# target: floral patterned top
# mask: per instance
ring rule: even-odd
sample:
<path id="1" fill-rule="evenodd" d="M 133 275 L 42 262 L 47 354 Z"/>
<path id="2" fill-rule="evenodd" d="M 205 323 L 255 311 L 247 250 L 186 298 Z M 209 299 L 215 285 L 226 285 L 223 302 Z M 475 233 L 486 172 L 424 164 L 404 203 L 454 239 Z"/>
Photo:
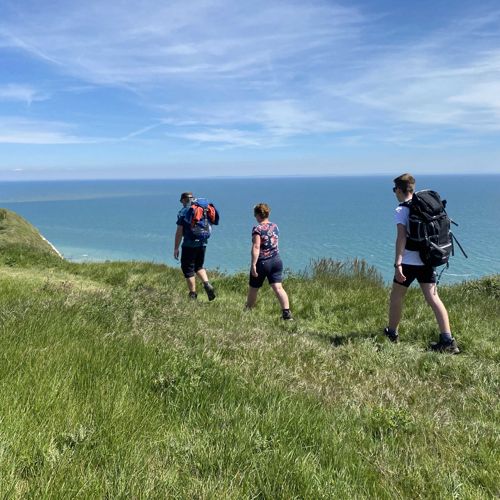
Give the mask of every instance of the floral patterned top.
<path id="1" fill-rule="evenodd" d="M 279 229 L 277 225 L 271 222 L 258 224 L 252 228 L 252 235 L 259 235 L 261 240 L 260 247 L 259 260 L 265 260 L 277 256 L 279 253 L 278 247 Z"/>

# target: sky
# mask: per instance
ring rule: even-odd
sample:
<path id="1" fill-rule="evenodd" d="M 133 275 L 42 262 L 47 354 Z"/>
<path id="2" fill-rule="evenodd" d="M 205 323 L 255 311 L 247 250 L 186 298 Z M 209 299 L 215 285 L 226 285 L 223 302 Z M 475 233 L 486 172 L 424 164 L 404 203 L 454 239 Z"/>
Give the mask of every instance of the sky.
<path id="1" fill-rule="evenodd" d="M 286 175 L 378 175 L 411 173 L 500 173 L 500 5 L 497 1 L 425 0 L 303 1 L 163 0 L 122 1 L 0 0 L 0 180 L 114 178 L 153 178 Z"/>

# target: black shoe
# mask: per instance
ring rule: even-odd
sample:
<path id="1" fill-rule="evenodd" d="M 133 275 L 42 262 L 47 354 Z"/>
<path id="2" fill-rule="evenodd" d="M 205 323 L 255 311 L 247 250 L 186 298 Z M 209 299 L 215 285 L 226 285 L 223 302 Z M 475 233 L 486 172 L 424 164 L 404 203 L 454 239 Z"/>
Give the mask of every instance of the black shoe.
<path id="1" fill-rule="evenodd" d="M 197 298 L 197 293 L 195 292 L 189 292 L 188 297 L 192 300 L 196 300 Z"/>
<path id="2" fill-rule="evenodd" d="M 288 309 L 284 309 L 282 313 L 282 319 L 285 320 L 293 320 L 293 318 L 290 310 Z"/>
<path id="3" fill-rule="evenodd" d="M 209 283 L 205 283 L 207 284 L 204 284 L 204 288 L 207 295 L 209 301 L 213 301 L 216 297 L 215 291 L 213 286 Z"/>
<path id="4" fill-rule="evenodd" d="M 452 338 L 451 341 L 447 341 L 441 338 L 440 338 L 438 342 L 433 342 L 430 346 L 430 350 L 437 352 L 441 352 L 451 354 L 458 354 L 460 351 L 457 345 L 456 340 Z"/>
<path id="5" fill-rule="evenodd" d="M 397 332 L 390 332 L 389 329 L 388 327 L 384 328 L 384 334 L 390 341 L 394 343 L 398 343 L 399 341 L 399 336 Z"/>

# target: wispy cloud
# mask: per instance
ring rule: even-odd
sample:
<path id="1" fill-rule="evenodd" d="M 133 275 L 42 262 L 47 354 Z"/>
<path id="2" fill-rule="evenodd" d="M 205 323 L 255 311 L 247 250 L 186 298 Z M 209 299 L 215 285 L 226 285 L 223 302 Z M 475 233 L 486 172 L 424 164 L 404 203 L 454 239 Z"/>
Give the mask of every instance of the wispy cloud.
<path id="1" fill-rule="evenodd" d="M 48 95 L 36 89 L 29 85 L 11 84 L 5 85 L 0 85 L 0 101 L 20 101 L 25 103 L 29 105 L 34 101 L 40 101 L 48 99 Z"/>
<path id="2" fill-rule="evenodd" d="M 426 57 L 422 55 L 418 61 L 414 60 L 412 66 L 419 71 L 404 71 L 406 59 L 394 60 L 390 66 L 381 67 L 384 77 L 378 76 L 365 78 L 355 83 L 346 94 L 351 100 L 369 108 L 385 112 L 388 119 L 397 120 L 403 123 L 413 123 L 419 125 L 428 125 L 436 127 L 448 127 L 480 132 L 496 131 L 500 129 L 499 113 L 500 65 L 494 69 L 490 68 L 496 61 L 496 56 L 486 55 L 480 61 L 455 67 L 444 67 L 443 63 L 436 63 L 431 56 Z"/>
<path id="3" fill-rule="evenodd" d="M 333 133 L 348 130 L 352 127 L 348 124 L 326 119 L 320 111 L 310 108 L 298 101 L 290 100 L 269 100 L 271 101 L 241 102 L 235 102 L 206 106 L 202 109 L 192 109 L 170 110 L 170 117 L 163 120 L 164 125 L 178 130 L 178 132 L 169 132 L 169 135 L 200 142 L 215 143 L 230 147 L 263 147 L 267 148 L 286 145 L 287 140 L 296 136 Z"/>
<path id="4" fill-rule="evenodd" d="M 362 110 L 365 117 L 370 121 L 377 117 L 382 123 L 400 123 L 403 128 L 411 124 L 418 126 L 428 125 L 436 130 L 451 129 L 464 130 L 481 134 L 500 130 L 500 11 L 475 19 L 469 19 L 465 22 L 451 22 L 448 28 L 426 36 L 424 40 L 416 40 L 404 46 L 386 50 L 368 61 L 362 75 L 345 83 L 326 84 L 323 88 L 332 98 L 351 101 L 355 110 Z M 478 37 L 478 32 L 489 35 L 484 38 Z"/>
<path id="5" fill-rule="evenodd" d="M 34 9 L 29 13 L 20 10 L 11 2 L 8 26 L 0 21 L 0 32 L 9 43 L 33 54 L 61 65 L 74 74 L 95 82 L 110 84 L 139 85 L 161 82 L 176 76 L 203 75 L 207 78 L 240 78 L 265 72 L 269 59 L 277 63 L 301 56 L 306 57 L 314 52 L 321 53 L 333 51 L 337 41 L 355 38 L 363 18 L 358 10 L 320 1 L 307 3 L 293 2 L 276 5 L 262 0 L 249 4 L 231 2 L 227 0 L 195 0 L 188 3 L 178 0 L 165 4 L 150 0 L 137 3 L 132 10 L 123 2 L 100 2 L 91 0 L 80 5 L 72 4 L 70 13 L 65 2 L 56 2 L 52 9 Z"/>
<path id="6" fill-rule="evenodd" d="M 150 125 L 139 129 L 129 133 L 123 137 L 122 137 L 117 140 L 123 142 L 143 135 L 147 133 L 164 125 L 164 124 L 163 120 L 161 122 Z"/>
<path id="7" fill-rule="evenodd" d="M 236 147 L 257 147 L 262 145 L 262 140 L 261 135 L 245 131 L 234 129 L 206 129 L 202 131 L 178 133 L 172 136 L 192 141 L 202 143 L 209 143 L 218 149 L 226 149 Z"/>
<path id="8" fill-rule="evenodd" d="M 158 1 L 146 0 L 136 3 L 133 10 L 125 0 L 75 2 L 51 1 L 42 8 L 27 0 L 3 0 L 0 22 L 0 49 L 16 57 L 22 53 L 26 65 L 35 64 L 49 75 L 43 81 L 46 94 L 34 80 L 10 82 L 0 75 L 0 103 L 6 102 L 10 112 L 16 103 L 28 104 L 30 120 L 12 119 L 0 125 L 0 141 L 24 144 L 72 144 L 113 142 L 125 149 L 147 140 L 150 147 L 164 148 L 166 143 L 182 148 L 188 140 L 198 149 L 244 149 L 289 148 L 291 154 L 307 141 L 320 145 L 345 143 L 429 147 L 488 140 L 500 130 L 500 10 L 470 6 L 465 14 L 453 8 L 437 22 L 412 24 L 411 16 L 397 17 L 401 2 L 386 2 L 384 13 L 371 2 L 343 3 L 328 0 L 235 2 L 231 0 Z M 98 130 L 108 137 L 91 138 L 77 132 Z M 59 105 L 58 111 L 42 102 L 49 97 Z M 73 89 L 84 89 L 76 100 Z"/>
<path id="9" fill-rule="evenodd" d="M 105 142 L 109 139 L 79 137 L 73 133 L 75 126 L 66 123 L 46 121 L 32 120 L 15 117 L 0 117 L 0 144 L 54 145 L 71 144 L 92 144 Z"/>

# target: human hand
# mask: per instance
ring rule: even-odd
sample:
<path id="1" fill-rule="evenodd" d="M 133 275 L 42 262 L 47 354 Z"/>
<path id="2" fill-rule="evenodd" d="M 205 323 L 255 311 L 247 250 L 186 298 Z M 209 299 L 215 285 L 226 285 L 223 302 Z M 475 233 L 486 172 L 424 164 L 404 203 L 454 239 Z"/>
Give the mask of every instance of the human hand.
<path id="1" fill-rule="evenodd" d="M 399 283 L 404 283 L 402 282 L 406 281 L 406 276 L 403 274 L 401 265 L 395 268 L 395 277 L 394 275 L 395 280 Z"/>
<path id="2" fill-rule="evenodd" d="M 256 265 L 252 265 L 251 268 L 251 276 L 257 278 L 258 276 L 257 270 L 256 269 Z"/>
<path id="3" fill-rule="evenodd" d="M 179 249 L 177 248 L 178 249 L 174 249 L 174 259 L 177 260 L 179 259 Z"/>

